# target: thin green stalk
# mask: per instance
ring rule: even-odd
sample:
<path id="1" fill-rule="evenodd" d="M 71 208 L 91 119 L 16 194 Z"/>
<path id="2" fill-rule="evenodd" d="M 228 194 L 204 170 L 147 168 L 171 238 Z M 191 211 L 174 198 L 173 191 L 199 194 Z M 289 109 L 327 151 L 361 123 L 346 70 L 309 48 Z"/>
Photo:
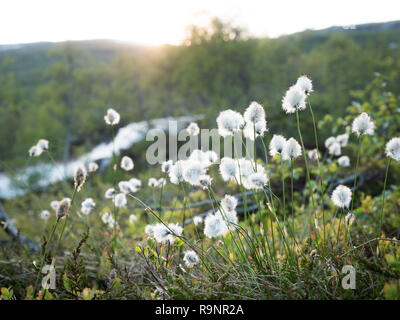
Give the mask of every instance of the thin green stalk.
<path id="1" fill-rule="evenodd" d="M 385 194 L 387 182 L 388 174 L 391 161 L 391 158 L 389 157 L 387 164 L 385 176 L 384 183 L 383 191 L 382 196 L 382 205 L 380 217 L 380 222 L 379 231 L 378 238 L 382 232 L 383 223 L 384 213 L 385 198 Z"/>
<path id="2" fill-rule="evenodd" d="M 353 191 L 351 205 L 351 211 L 353 211 L 354 200 L 355 196 L 355 191 L 357 178 L 358 170 L 360 155 L 361 140 L 361 136 L 359 136 L 358 141 L 357 153 L 357 157 L 355 171 L 354 176 Z"/>

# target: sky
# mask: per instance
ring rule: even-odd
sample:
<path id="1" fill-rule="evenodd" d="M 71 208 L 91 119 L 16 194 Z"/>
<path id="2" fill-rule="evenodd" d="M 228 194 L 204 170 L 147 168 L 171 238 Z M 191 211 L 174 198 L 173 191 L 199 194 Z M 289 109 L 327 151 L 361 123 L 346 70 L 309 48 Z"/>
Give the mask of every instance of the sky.
<path id="1" fill-rule="evenodd" d="M 205 25 L 211 17 L 217 16 L 224 20 L 245 28 L 250 35 L 275 37 L 308 29 L 320 29 L 336 25 L 350 26 L 356 24 L 400 20 L 400 0 L 270 0 L 140 0 L 0 0 L 0 44 L 31 43 L 29 42 L 98 39 L 111 39 L 144 45 L 179 44 L 185 38 L 185 26 L 192 24 Z"/>

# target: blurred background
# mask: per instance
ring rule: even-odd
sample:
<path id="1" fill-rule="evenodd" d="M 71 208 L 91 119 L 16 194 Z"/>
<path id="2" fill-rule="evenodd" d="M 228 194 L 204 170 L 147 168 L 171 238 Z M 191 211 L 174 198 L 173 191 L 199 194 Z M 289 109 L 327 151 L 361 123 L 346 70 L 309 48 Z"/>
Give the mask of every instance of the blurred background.
<path id="1" fill-rule="evenodd" d="M 49 139 L 52 154 L 56 161 L 66 162 L 79 157 L 98 144 L 111 139 L 110 130 L 105 126 L 103 117 L 109 106 L 121 113 L 121 126 L 136 122 L 169 116 L 205 115 L 199 125 L 206 128 L 216 128 L 215 118 L 220 111 L 229 108 L 242 112 L 254 99 L 265 106 L 270 132 L 295 136 L 295 127 L 288 124 L 294 119 L 285 115 L 281 109 L 281 99 L 287 89 L 303 73 L 313 79 L 315 92 L 310 99 L 318 120 L 322 120 L 328 114 L 332 117 L 343 116 L 348 105 L 363 101 L 366 89 L 377 77 L 386 90 L 398 94 L 400 90 L 400 4 L 397 0 L 367 1 L 141 1 L 27 1 L 3 0 L 0 5 L 2 14 L 0 22 L 0 146 L 1 172 L 10 174 L 10 170 L 22 167 L 26 164 L 29 148 L 41 138 Z M 127 152 L 136 162 L 138 172 L 145 163 L 145 143 L 139 143 Z M 331 133 L 331 127 L 322 126 L 320 130 L 321 142 Z M 312 129 L 305 132 L 306 145 L 313 142 Z M 303 117 L 304 126 L 311 125 L 311 119 Z M 30 164 L 45 160 L 32 158 Z"/>

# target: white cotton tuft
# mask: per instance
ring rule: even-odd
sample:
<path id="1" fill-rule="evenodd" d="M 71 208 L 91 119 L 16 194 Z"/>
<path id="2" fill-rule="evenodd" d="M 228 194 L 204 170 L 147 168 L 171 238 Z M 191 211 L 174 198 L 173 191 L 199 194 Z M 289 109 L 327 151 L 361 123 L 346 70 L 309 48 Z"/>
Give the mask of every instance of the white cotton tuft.
<path id="1" fill-rule="evenodd" d="M 145 233 L 150 236 L 153 236 L 154 226 L 149 224 L 150 225 L 146 225 L 145 229 Z"/>
<path id="2" fill-rule="evenodd" d="M 200 216 L 196 216 L 194 217 L 193 218 L 193 222 L 195 226 L 196 226 L 202 223 L 203 222 L 203 218 Z"/>
<path id="3" fill-rule="evenodd" d="M 307 77 L 308 76 L 302 75 L 304 76 L 301 76 L 297 79 L 296 86 L 307 95 L 314 91 L 313 90 L 312 80 Z"/>
<path id="4" fill-rule="evenodd" d="M 118 124 L 120 120 L 120 114 L 113 109 L 111 108 L 107 110 L 107 114 L 104 117 L 106 124 L 111 125 L 116 125 Z"/>
<path id="5" fill-rule="evenodd" d="M 283 160 L 291 160 L 296 158 L 300 156 L 302 153 L 300 144 L 294 138 L 290 138 L 286 143 L 283 149 L 282 154 Z"/>
<path id="6" fill-rule="evenodd" d="M 210 214 L 205 218 L 205 222 L 204 233 L 208 238 L 215 238 L 221 235 L 225 235 L 228 231 L 228 228 L 226 224 L 221 215 L 216 215 Z"/>
<path id="7" fill-rule="evenodd" d="M 88 170 L 89 172 L 93 172 L 97 171 L 99 167 L 97 163 L 95 162 L 90 162 L 88 166 Z"/>
<path id="8" fill-rule="evenodd" d="M 320 158 L 319 151 L 318 153 L 317 149 L 313 149 L 313 150 L 308 151 L 308 157 L 310 160 L 314 160 L 316 161 Z"/>
<path id="9" fill-rule="evenodd" d="M 237 206 L 238 202 L 238 200 L 234 197 L 230 195 L 225 195 L 225 196 L 221 201 L 221 205 L 222 209 L 226 212 L 235 210 Z"/>
<path id="10" fill-rule="evenodd" d="M 209 150 L 205 152 L 205 154 L 207 158 L 209 163 L 212 164 L 216 163 L 217 162 L 219 158 L 218 154 L 214 151 L 213 150 Z"/>
<path id="11" fill-rule="evenodd" d="M 169 172 L 169 176 L 171 183 L 175 184 L 179 184 L 180 182 L 184 181 L 183 174 L 184 162 L 183 160 L 179 160 L 172 166 Z"/>
<path id="12" fill-rule="evenodd" d="M 253 189 L 257 190 L 264 189 L 268 182 L 268 178 L 265 172 L 259 172 L 255 172 L 251 174 L 248 178 L 249 185 L 248 189 Z"/>
<path id="13" fill-rule="evenodd" d="M 281 154 L 286 143 L 286 139 L 281 135 L 274 135 L 271 140 L 269 146 L 269 152 L 272 157 L 273 157 L 278 154 Z"/>
<path id="14" fill-rule="evenodd" d="M 350 158 L 347 156 L 341 156 L 341 157 L 337 159 L 337 162 L 339 166 L 344 167 L 349 167 L 350 165 Z"/>
<path id="15" fill-rule="evenodd" d="M 114 188 L 110 188 L 106 190 L 105 194 L 105 198 L 110 199 L 114 197 L 115 195 L 115 190 Z"/>
<path id="16" fill-rule="evenodd" d="M 87 172 L 85 168 L 82 164 L 79 164 L 75 170 L 74 177 L 74 186 L 78 193 L 80 191 L 84 184 L 86 180 L 87 176 Z"/>
<path id="17" fill-rule="evenodd" d="M 132 214 L 130 214 L 129 219 L 129 223 L 132 224 L 137 221 L 137 219 L 136 215 Z"/>
<path id="18" fill-rule="evenodd" d="M 332 194 L 331 199 L 336 206 L 342 208 L 348 208 L 350 204 L 352 196 L 352 192 L 351 192 L 350 188 L 347 187 L 343 185 L 338 185 L 340 186 L 336 187 Z"/>
<path id="19" fill-rule="evenodd" d="M 128 171 L 132 170 L 134 168 L 134 164 L 133 160 L 129 157 L 128 156 L 124 156 L 121 160 L 121 164 L 120 165 L 123 170 Z"/>
<path id="20" fill-rule="evenodd" d="M 36 145 L 32 146 L 29 150 L 28 153 L 30 157 L 36 157 L 40 156 L 43 152 L 43 149 L 42 149 Z"/>
<path id="21" fill-rule="evenodd" d="M 203 175 L 199 177 L 199 182 L 201 186 L 202 186 L 204 190 L 208 189 L 211 186 L 212 182 L 212 178 L 208 175 Z"/>
<path id="22" fill-rule="evenodd" d="M 341 147 L 339 143 L 337 142 L 335 142 L 331 144 L 328 149 L 329 154 L 336 156 L 340 156 L 341 154 Z"/>
<path id="23" fill-rule="evenodd" d="M 200 260 L 198 256 L 195 251 L 191 250 L 189 250 L 184 253 L 184 257 L 183 260 L 185 264 L 188 268 L 192 268 L 194 265 L 198 264 Z"/>
<path id="24" fill-rule="evenodd" d="M 396 161 L 400 161 L 400 138 L 392 138 L 386 145 L 385 151 L 387 156 L 395 160 Z"/>
<path id="25" fill-rule="evenodd" d="M 336 138 L 336 142 L 338 142 L 339 143 L 341 147 L 343 147 L 347 146 L 349 138 L 349 134 L 345 133 L 344 134 L 338 135 Z"/>
<path id="26" fill-rule="evenodd" d="M 216 213 L 215 214 L 216 217 L 220 217 L 225 222 L 228 229 L 229 230 L 234 230 L 235 228 L 238 224 L 238 219 L 236 210 L 231 210 L 233 211 L 222 211 L 224 212 L 219 211 Z"/>
<path id="27" fill-rule="evenodd" d="M 244 115 L 244 120 L 249 123 L 253 124 L 258 122 L 261 121 L 265 121 L 265 111 L 262 105 L 254 101 L 250 103 L 249 107 L 245 110 Z"/>
<path id="28" fill-rule="evenodd" d="M 372 135 L 374 132 L 374 128 L 375 124 L 367 113 L 364 112 L 356 118 L 354 120 L 352 126 L 352 131 L 356 133 L 359 136 L 367 134 L 368 135 Z"/>
<path id="29" fill-rule="evenodd" d="M 54 200 L 50 202 L 50 207 L 55 211 L 57 210 L 59 203 L 59 201 Z"/>
<path id="30" fill-rule="evenodd" d="M 148 186 L 152 188 L 153 188 L 157 187 L 158 183 L 158 180 L 156 178 L 152 177 L 150 178 L 149 178 L 148 182 Z"/>
<path id="31" fill-rule="evenodd" d="M 332 137 L 327 138 L 324 143 L 325 147 L 328 148 L 333 144 L 336 142 L 337 142 L 335 137 L 331 136 Z"/>
<path id="32" fill-rule="evenodd" d="M 116 195 L 114 201 L 115 206 L 119 208 L 125 207 L 127 205 L 127 201 L 126 196 L 124 193 L 120 193 Z"/>
<path id="33" fill-rule="evenodd" d="M 297 86 L 291 86 L 287 91 L 285 95 L 282 100 L 282 106 L 283 110 L 287 113 L 295 113 L 297 109 L 298 110 L 302 110 L 306 108 L 306 106 L 305 102 L 306 96 L 304 92 L 300 90 Z"/>
<path id="34" fill-rule="evenodd" d="M 238 167 L 236 161 L 231 158 L 225 157 L 221 159 L 221 162 L 219 168 L 220 173 L 224 181 L 236 180 L 235 179 L 235 178 L 238 174 Z"/>
<path id="35" fill-rule="evenodd" d="M 157 242 L 164 243 L 164 244 L 168 242 L 172 245 L 174 243 L 174 239 L 182 234 L 183 228 L 178 224 L 172 224 L 172 223 L 168 225 L 168 229 L 164 224 L 160 223 L 158 223 L 153 226 L 153 234 L 152 234 Z"/>
<path id="36" fill-rule="evenodd" d="M 118 184 L 118 186 L 121 192 L 127 194 L 131 191 L 130 185 L 128 181 L 120 181 Z"/>
<path id="37" fill-rule="evenodd" d="M 42 212 L 41 210 L 40 217 L 43 220 L 47 220 L 49 219 L 51 215 L 49 211 L 47 210 L 43 210 Z"/>
<path id="38" fill-rule="evenodd" d="M 81 212 L 86 215 L 87 215 L 92 212 L 95 207 L 95 203 L 92 198 L 86 198 L 81 204 Z"/>
<path id="39" fill-rule="evenodd" d="M 130 190 L 133 193 L 135 193 L 139 191 L 141 187 L 141 183 L 142 184 L 140 180 L 135 178 L 131 178 L 128 182 Z"/>
<path id="40" fill-rule="evenodd" d="M 114 218 L 113 218 L 111 213 L 107 212 L 102 215 L 102 219 L 103 223 L 108 224 L 109 227 L 112 228 L 115 226 L 115 222 Z"/>
<path id="41" fill-rule="evenodd" d="M 161 166 L 161 171 L 165 173 L 169 173 L 169 172 L 173 165 L 173 161 L 171 160 L 167 160 L 169 161 L 164 161 Z"/>
<path id="42" fill-rule="evenodd" d="M 48 150 L 49 148 L 49 141 L 45 139 L 41 139 L 37 142 L 37 146 L 43 150 Z"/>
<path id="43" fill-rule="evenodd" d="M 186 129 L 189 135 L 192 136 L 196 136 L 200 133 L 200 129 L 197 123 L 193 122 L 192 121 Z"/>
<path id="44" fill-rule="evenodd" d="M 223 111 L 222 111 L 217 118 L 217 122 L 218 130 L 219 134 L 223 137 L 229 136 L 240 130 L 241 130 L 245 123 L 245 122 L 241 114 L 237 112 L 230 109 L 227 110 Z"/>
<path id="45" fill-rule="evenodd" d="M 200 177 L 204 175 L 205 175 L 205 167 L 203 163 L 199 161 L 186 161 L 183 170 L 183 177 L 186 182 L 194 186 L 199 186 L 200 184 Z"/>
<path id="46" fill-rule="evenodd" d="M 263 121 L 259 121 L 255 123 L 247 122 L 243 130 L 244 137 L 254 141 L 256 137 L 263 136 L 264 134 L 267 130 L 266 122 L 264 119 Z"/>

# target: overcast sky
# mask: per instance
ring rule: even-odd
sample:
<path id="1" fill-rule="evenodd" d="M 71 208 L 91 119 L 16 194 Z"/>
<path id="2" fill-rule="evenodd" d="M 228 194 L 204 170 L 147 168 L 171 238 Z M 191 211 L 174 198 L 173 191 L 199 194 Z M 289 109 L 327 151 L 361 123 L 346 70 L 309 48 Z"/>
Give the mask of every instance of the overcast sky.
<path id="1" fill-rule="evenodd" d="M 204 24 L 210 16 L 217 16 L 245 28 L 251 35 L 274 37 L 307 29 L 319 29 L 335 25 L 349 25 L 372 22 L 381 22 L 400 19 L 400 0 L 329 0 L 247 0 L 243 1 L 233 0 L 102 0 L 0 0 L 0 44 L 91 39 L 113 39 L 148 45 L 157 45 L 167 43 L 177 44 L 185 37 L 185 26 L 192 24 Z"/>

